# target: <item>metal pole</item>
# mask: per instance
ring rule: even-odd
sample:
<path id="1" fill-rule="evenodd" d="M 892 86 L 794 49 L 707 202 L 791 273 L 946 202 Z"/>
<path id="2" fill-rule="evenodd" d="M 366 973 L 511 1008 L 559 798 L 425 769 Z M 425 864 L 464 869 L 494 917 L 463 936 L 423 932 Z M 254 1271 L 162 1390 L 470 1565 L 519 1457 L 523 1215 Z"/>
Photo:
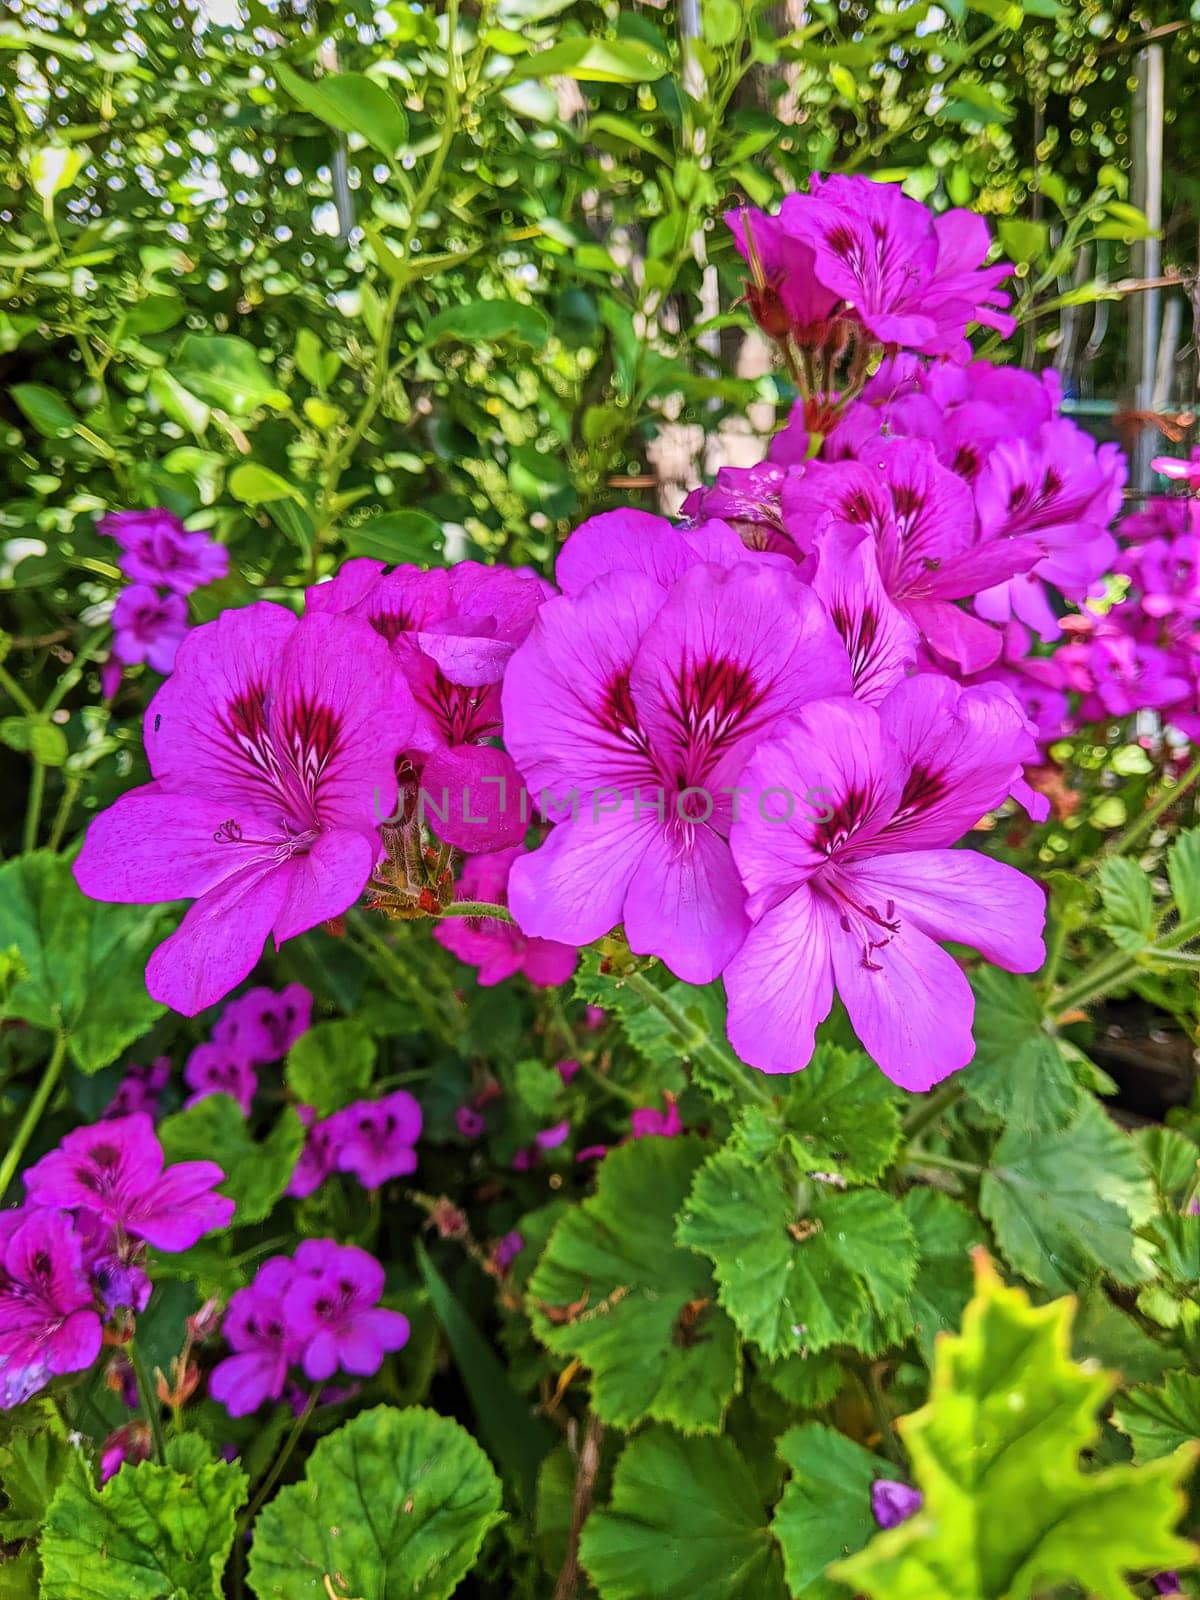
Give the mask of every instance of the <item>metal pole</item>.
<path id="1" fill-rule="evenodd" d="M 1133 126 L 1133 202 L 1145 215 L 1153 236 L 1135 242 L 1133 249 L 1133 270 L 1135 277 L 1152 280 L 1161 276 L 1161 249 L 1164 105 L 1165 100 L 1163 47 L 1152 43 L 1137 55 Z M 1130 348 L 1135 411 L 1148 411 L 1154 406 L 1161 311 L 1161 291 L 1154 287 L 1134 296 L 1131 301 Z M 1137 433 L 1132 455 L 1132 487 L 1144 490 L 1151 488 L 1150 460 L 1157 452 L 1157 435 L 1151 427 L 1141 427 Z"/>

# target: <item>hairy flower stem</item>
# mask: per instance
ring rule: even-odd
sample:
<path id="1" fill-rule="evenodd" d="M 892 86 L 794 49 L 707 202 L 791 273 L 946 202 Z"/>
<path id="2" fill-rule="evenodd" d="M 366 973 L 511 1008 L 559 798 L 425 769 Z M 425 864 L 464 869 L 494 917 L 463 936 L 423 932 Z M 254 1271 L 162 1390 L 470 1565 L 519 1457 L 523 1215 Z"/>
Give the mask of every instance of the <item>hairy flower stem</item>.
<path id="1" fill-rule="evenodd" d="M 495 920 L 516 926 L 515 920 L 506 907 L 486 902 L 468 901 L 452 902 L 440 910 L 439 915 L 443 917 L 478 918 Z"/>
<path id="2" fill-rule="evenodd" d="M 923 1098 L 902 1120 L 902 1130 L 907 1139 L 912 1139 L 960 1100 L 965 1091 L 956 1078 L 949 1080 Z"/>
<path id="3" fill-rule="evenodd" d="M 152 1381 L 135 1336 L 129 1341 L 128 1352 L 138 1389 L 139 1400 L 150 1428 L 154 1461 L 159 1465 L 165 1465 L 166 1457 L 165 1437 L 162 1423 L 161 1406 L 158 1397 L 156 1384 Z"/>
<path id="4" fill-rule="evenodd" d="M 1096 856 L 1088 869 L 1088 873 L 1097 870 L 1107 860 L 1122 854 L 1149 834 L 1161 816 L 1200 780 L 1200 756 L 1185 771 L 1177 782 L 1162 791 L 1154 802 L 1107 847 Z"/>
<path id="5" fill-rule="evenodd" d="M 1140 964 L 1136 956 L 1124 951 L 1115 951 L 1095 962 L 1074 985 L 1068 986 L 1055 997 L 1048 1009 L 1056 1019 L 1073 1010 L 1081 1009 L 1110 992 L 1115 987 L 1138 970 Z"/>
<path id="6" fill-rule="evenodd" d="M 0 1201 L 2 1201 L 57 1084 L 65 1058 L 67 1043 L 67 1033 L 59 1031 L 44 1071 L 19 1127 L 0 1164 Z"/>
<path id="7" fill-rule="evenodd" d="M 682 1038 L 681 1052 L 699 1057 L 711 1068 L 727 1079 L 738 1092 L 767 1105 L 773 1104 L 773 1097 L 757 1078 L 752 1069 L 746 1068 L 731 1051 L 724 1049 L 685 1015 L 668 995 L 661 991 L 642 972 L 630 971 L 622 979 L 643 1002 L 655 1009 Z"/>

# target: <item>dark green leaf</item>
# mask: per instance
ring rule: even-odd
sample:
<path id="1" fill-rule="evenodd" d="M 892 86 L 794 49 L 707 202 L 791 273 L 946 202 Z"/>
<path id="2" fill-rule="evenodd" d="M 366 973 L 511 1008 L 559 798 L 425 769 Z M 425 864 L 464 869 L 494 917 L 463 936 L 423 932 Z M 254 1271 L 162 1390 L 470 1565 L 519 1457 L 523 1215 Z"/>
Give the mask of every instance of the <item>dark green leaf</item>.
<path id="1" fill-rule="evenodd" d="M 861 1549 L 877 1530 L 871 1507 L 871 1485 L 878 1478 L 896 1478 L 896 1467 L 821 1423 L 813 1422 L 788 1430 L 776 1446 L 791 1470 L 791 1478 L 776 1509 L 772 1526 L 782 1548 L 789 1593 L 797 1600 L 841 1600 L 851 1592 L 842 1584 L 825 1576 L 828 1565 Z"/>
<path id="2" fill-rule="evenodd" d="M 667 1421 L 686 1432 L 715 1431 L 740 1381 L 738 1342 L 731 1322 L 716 1305 L 712 1276 L 694 1253 L 671 1245 L 673 1219 L 685 1200 L 704 1149 L 696 1138 L 642 1138 L 611 1151 L 600 1168 L 596 1195 L 570 1210 L 556 1226 L 528 1287 L 535 1334 L 556 1354 L 577 1358 L 592 1370 L 593 1407 L 600 1419 L 616 1427 L 630 1428 L 645 1418 Z"/>
<path id="3" fill-rule="evenodd" d="M 84 1072 L 92 1073 L 109 1064 L 127 1045 L 140 1036 L 165 1009 L 146 994 L 143 969 L 154 946 L 167 932 L 162 908 L 99 904 L 85 898 L 77 887 L 67 860 L 42 851 L 6 863 L 0 870 L 0 949 L 16 948 L 27 972 L 8 992 L 6 1012 L 46 1029 L 64 1028 L 68 1032 L 70 1054 Z"/>
<path id="4" fill-rule="evenodd" d="M 1008 1262 L 1027 1279 L 1057 1293 L 1082 1284 L 1100 1269 L 1122 1284 L 1136 1284 L 1145 1274 L 1135 1256 L 1133 1227 L 1147 1220 L 1154 1208 L 1151 1193 L 1132 1139 L 1113 1124 L 1096 1101 L 1088 1097 L 1066 1128 L 1037 1130 L 1010 1128 L 999 1140 L 981 1186 L 980 1205 Z"/>
<path id="5" fill-rule="evenodd" d="M 625 1448 L 615 1471 L 611 1504 L 589 1516 L 580 1545 L 580 1558 L 603 1600 L 772 1600 L 785 1600 L 780 1560 L 766 1524 L 766 1516 L 752 1476 L 736 1447 L 728 1438 L 685 1439 L 665 1428 L 652 1428 L 643 1432 Z"/>
<path id="6" fill-rule="evenodd" d="M 327 125 L 346 133 L 356 134 L 388 160 L 393 160 L 406 144 L 408 135 L 407 117 L 389 91 L 370 77 L 356 73 L 327 73 L 314 83 L 306 80 L 283 62 L 277 62 L 273 68 L 286 92 L 302 107 Z"/>

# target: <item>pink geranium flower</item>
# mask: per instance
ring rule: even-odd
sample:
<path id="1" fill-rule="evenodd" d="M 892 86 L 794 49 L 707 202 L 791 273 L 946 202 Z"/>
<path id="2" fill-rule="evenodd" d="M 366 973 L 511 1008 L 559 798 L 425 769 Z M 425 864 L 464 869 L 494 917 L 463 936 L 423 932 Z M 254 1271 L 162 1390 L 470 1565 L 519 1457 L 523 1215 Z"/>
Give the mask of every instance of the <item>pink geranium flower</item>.
<path id="1" fill-rule="evenodd" d="M 166 1252 L 189 1249 L 205 1233 L 229 1225 L 235 1212 L 234 1202 L 212 1191 L 226 1174 L 212 1161 L 187 1161 L 164 1167 L 164 1154 L 149 1115 L 140 1113 L 108 1120 L 67 1133 L 60 1145 L 24 1173 L 28 1198 L 37 1205 L 85 1210 Z"/>
<path id="2" fill-rule="evenodd" d="M 590 943 L 621 921 L 634 951 L 659 955 L 686 982 L 706 983 L 720 972 L 747 932 L 742 890 L 727 843 L 741 769 L 752 750 L 778 722 L 816 697 L 849 692 L 852 677 L 846 651 L 819 600 L 791 567 L 763 556 L 727 567 L 692 566 L 669 589 L 638 573 L 614 571 L 589 583 L 576 597 L 551 600 L 542 607 L 530 638 L 514 657 L 504 683 L 505 740 L 545 812 L 560 819 L 541 848 L 512 865 L 508 903 L 526 934 L 577 944 Z"/>
<path id="3" fill-rule="evenodd" d="M 214 1002 L 250 973 L 270 932 L 278 944 L 346 911 L 365 887 L 379 850 L 377 820 L 395 805 L 395 759 L 415 724 L 411 694 L 391 668 L 386 643 L 361 620 L 338 616 L 296 618 L 282 607 L 259 602 L 193 630 L 180 650 L 175 672 L 149 704 L 144 736 L 154 782 L 129 792 L 93 822 L 73 870 L 82 890 L 96 899 L 137 904 L 191 897 L 195 902 L 176 932 L 152 955 L 146 985 L 155 998 L 189 1016 Z"/>
<path id="4" fill-rule="evenodd" d="M 175 515 L 161 507 L 141 511 L 130 510 L 110 513 L 98 520 L 97 531 L 102 535 L 111 537 L 122 547 L 118 562 L 125 575 L 137 583 L 168 589 L 181 596 L 227 575 L 229 563 L 228 551 L 203 532 L 189 532 Z"/>
<path id="5" fill-rule="evenodd" d="M 905 196 L 899 184 L 878 183 L 862 177 L 838 176 L 812 179 L 811 192 L 779 217 L 785 231 L 811 250 L 814 276 L 879 343 L 932 355 L 966 355 L 965 329 L 974 322 L 992 327 L 1007 336 L 1016 325 L 1004 310 L 1010 298 L 998 287 L 1012 272 L 1008 264 L 983 265 L 991 243 L 985 221 L 970 212 L 955 209 L 935 217 L 925 206 Z"/>
<path id="6" fill-rule="evenodd" d="M 939 946 L 949 939 L 973 946 L 1006 971 L 1034 971 L 1043 961 L 1044 894 L 1039 886 L 1010 867 L 972 851 L 948 848 L 1008 794 L 1034 747 L 1017 705 L 1002 690 L 961 688 L 945 679 L 923 674 L 900 685 L 878 708 L 842 698 L 809 706 L 782 735 L 761 745 L 742 779 L 752 791 L 793 793 L 814 782 L 830 796 L 821 814 L 798 806 L 768 822 L 758 807 L 746 807 L 731 836 L 753 926 L 725 973 L 730 1041 L 745 1060 L 771 1073 L 801 1069 L 813 1054 L 815 1026 L 830 1012 L 835 984 L 862 1044 L 889 1077 L 909 1090 L 924 1090 L 967 1063 L 974 1053 L 972 992 L 958 963 Z"/>
<path id="7" fill-rule="evenodd" d="M 443 840 L 470 852 L 500 848 L 522 837 L 529 819 L 518 797 L 519 777 L 508 755 L 488 744 L 501 733 L 499 683 L 516 646 L 526 637 L 539 605 L 552 590 L 545 580 L 531 573 L 467 561 L 428 571 L 404 565 L 387 572 L 381 562 L 359 559 L 347 562 L 333 581 L 308 590 L 307 611 L 352 615 L 366 621 L 390 643 L 395 662 L 415 696 L 416 718 L 409 742 L 409 758 L 419 777 L 427 820 Z"/>
<path id="8" fill-rule="evenodd" d="M 112 620 L 114 630 L 113 655 L 116 661 L 128 665 L 145 662 L 155 671 L 165 675 L 172 670 L 178 648 L 188 630 L 186 600 L 179 594 L 159 595 L 153 588 L 135 583 L 123 590 L 114 605 Z"/>
<path id="9" fill-rule="evenodd" d="M 54 1376 L 84 1370 L 100 1355 L 103 1327 L 83 1265 L 82 1242 L 69 1216 L 54 1208 L 7 1212 L 0 1221 L 0 1409 L 7 1409 L 26 1399 Z"/>

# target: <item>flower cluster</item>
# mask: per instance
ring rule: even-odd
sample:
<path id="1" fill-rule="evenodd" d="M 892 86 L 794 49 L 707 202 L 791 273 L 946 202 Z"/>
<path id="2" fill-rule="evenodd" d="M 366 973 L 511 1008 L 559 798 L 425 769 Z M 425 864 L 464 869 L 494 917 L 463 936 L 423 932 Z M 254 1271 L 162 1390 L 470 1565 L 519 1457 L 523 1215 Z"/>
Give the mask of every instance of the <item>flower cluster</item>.
<path id="1" fill-rule="evenodd" d="M 384 1289 L 384 1271 L 378 1260 L 362 1249 L 326 1239 L 309 1239 L 300 1244 L 293 1257 L 275 1256 L 263 1263 L 250 1285 L 232 1294 L 222 1330 L 232 1352 L 214 1368 L 209 1381 L 209 1393 L 234 1416 L 248 1415 L 266 1401 L 281 1399 L 294 1367 L 313 1383 L 323 1383 L 340 1370 L 361 1378 L 378 1372 L 385 1355 L 406 1345 L 410 1327 L 404 1315 L 378 1305 Z"/>
<path id="2" fill-rule="evenodd" d="M 249 1116 L 257 1086 L 256 1068 L 280 1061 L 308 1029 L 311 1021 L 313 997 L 305 987 L 294 982 L 277 993 L 265 987 L 253 988 L 225 1007 L 210 1039 L 194 1048 L 185 1066 L 184 1078 L 191 1091 L 187 1106 L 215 1093 L 226 1093 L 238 1103 L 244 1115 Z"/>
<path id="3" fill-rule="evenodd" d="M 269 933 L 279 942 L 341 915 L 361 897 L 392 918 L 440 917 L 435 937 L 492 983 L 519 972 L 541 985 L 565 981 L 581 947 L 621 928 L 632 951 L 656 956 L 687 983 L 726 982 L 730 1038 L 745 1060 L 770 1072 L 802 1068 L 837 990 L 863 1043 L 896 1082 L 923 1090 L 971 1059 L 972 996 L 951 940 L 1017 972 L 1041 963 L 1042 891 L 1011 868 L 956 846 L 984 814 L 1012 798 L 1045 815 L 1023 774 L 1066 716 L 1066 690 L 1042 653 L 1071 608 L 1094 596 L 1117 551 L 1108 526 L 1121 499 L 1122 461 L 1059 415 L 1056 384 L 966 358 L 969 325 L 1010 326 L 983 222 L 956 211 L 936 217 L 892 186 L 838 177 L 788 199 L 775 218 L 745 210 L 730 219 L 756 317 L 782 345 L 801 397 L 760 468 L 730 469 L 685 502 L 683 524 L 634 510 L 594 516 L 565 541 L 551 586 L 534 574 L 467 563 L 432 573 L 357 559 L 307 593 L 304 617 L 260 602 L 193 631 L 147 714 L 145 736 L 153 780 L 94 821 L 75 870 L 86 893 L 112 900 L 194 899 L 195 904 L 147 968 L 151 993 L 189 1015 L 225 993 L 252 968 Z M 393 1167 L 354 1155 L 355 1108 L 311 1125 L 297 1193 L 337 1168 L 379 1183 Z M 211 1052 L 189 1069 L 196 1088 L 226 1087 L 245 1103 L 253 1087 Z M 381 1148 L 412 1147 L 384 1129 Z"/>
<path id="4" fill-rule="evenodd" d="M 130 583 L 116 599 L 112 619 L 114 638 L 110 659 L 104 671 L 104 693 L 110 698 L 119 683 L 122 666 L 144 663 L 163 675 L 171 672 L 179 645 L 187 631 L 187 596 L 195 589 L 225 576 L 228 570 L 228 551 L 203 532 L 189 532 L 177 517 L 161 507 L 142 511 L 118 511 L 98 519 L 98 533 L 113 538 L 120 548 L 117 564 Z"/>
<path id="5" fill-rule="evenodd" d="M 1125 717 L 1144 708 L 1155 710 L 1190 739 L 1200 737 L 1200 545 L 1200 500 L 1178 497 L 1153 500 L 1121 526 L 1129 541 L 1113 565 L 1128 585 L 1122 599 L 1101 612 L 1086 610 L 1070 621 L 1070 642 L 1055 651 L 1052 661 L 1061 689 L 1079 694 L 1078 720 L 1085 723 Z M 1128 527 L 1136 519 L 1133 539 Z"/>
<path id="6" fill-rule="evenodd" d="M 900 347 L 931 356 L 964 355 L 968 325 L 978 322 L 1010 334 L 1016 325 L 1004 309 L 1009 299 L 999 287 L 1011 270 L 1006 264 L 983 266 L 991 244 L 985 222 L 973 213 L 955 209 L 936 217 L 894 184 L 883 184 L 859 177 L 813 178 L 809 193 L 788 195 L 775 216 L 745 207 L 726 215 L 737 248 L 750 269 L 745 296 L 757 323 L 773 338 L 790 342 L 808 361 L 807 372 L 828 376 L 850 346 L 855 352 L 860 372 L 874 350 Z"/>
<path id="7" fill-rule="evenodd" d="M 417 1167 L 416 1143 L 423 1126 L 421 1107 L 409 1093 L 399 1089 L 375 1101 L 358 1101 L 321 1120 L 310 1106 L 298 1107 L 307 1129 L 305 1144 L 287 1192 L 298 1199 L 310 1195 L 336 1171 L 354 1176 L 366 1190 L 375 1190 L 393 1179 L 412 1173 Z"/>
<path id="8" fill-rule="evenodd" d="M 25 1173 L 26 1201 L 21 1208 L 0 1213 L 0 1408 L 19 1404 L 56 1376 L 90 1367 L 100 1353 L 106 1320 L 144 1309 L 151 1292 L 143 1264 L 145 1243 L 167 1252 L 186 1250 L 208 1231 L 230 1225 L 235 1203 L 212 1191 L 225 1175 L 212 1161 L 181 1162 L 167 1168 L 149 1116 L 141 1111 L 77 1129 Z"/>

